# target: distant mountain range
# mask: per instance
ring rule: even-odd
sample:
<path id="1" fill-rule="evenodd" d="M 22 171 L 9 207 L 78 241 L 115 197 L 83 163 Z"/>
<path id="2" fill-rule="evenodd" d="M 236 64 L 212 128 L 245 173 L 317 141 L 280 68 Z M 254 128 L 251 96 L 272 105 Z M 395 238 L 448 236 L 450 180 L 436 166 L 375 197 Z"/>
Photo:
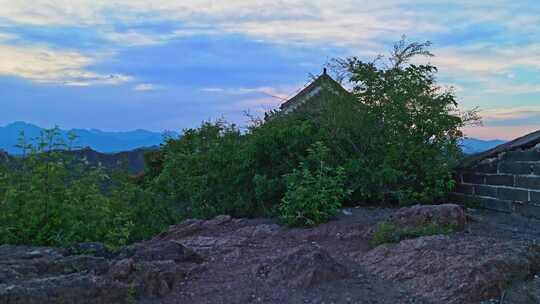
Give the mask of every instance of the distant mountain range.
<path id="1" fill-rule="evenodd" d="M 171 132 L 167 133 L 161 133 L 144 130 L 137 130 L 126 132 L 108 132 L 95 129 L 74 129 L 70 130 L 61 130 L 61 134 L 65 139 L 70 131 L 74 132 L 78 136 L 75 145 L 81 148 L 90 148 L 98 152 L 105 153 L 115 153 L 129 151 L 141 148 L 150 148 L 158 146 L 164 141 L 164 136 L 178 136 L 178 133 Z M 23 122 L 16 122 L 0 128 L 0 149 L 14 155 L 20 154 L 21 151 L 16 147 L 20 132 L 24 131 L 26 138 L 30 139 L 38 137 L 44 129 L 35 125 Z M 462 141 L 463 151 L 467 154 L 473 154 L 485 151 L 506 142 L 502 140 L 483 140 L 472 138 L 467 138 Z"/>
<path id="2" fill-rule="evenodd" d="M 61 130 L 61 135 L 65 140 L 69 131 L 74 132 L 78 137 L 74 144 L 78 147 L 83 148 L 88 147 L 96 151 L 103 153 L 114 153 L 132 150 L 145 147 L 155 147 L 160 145 L 164 140 L 164 136 L 178 136 L 178 133 L 160 133 L 143 130 L 137 130 L 125 132 L 107 132 L 95 129 L 74 129 L 70 130 Z M 35 125 L 23 122 L 16 122 L 0 128 L 0 150 L 4 150 L 11 154 L 15 155 L 21 153 L 20 149 L 16 147 L 20 132 L 23 131 L 27 139 L 37 138 L 44 129 Z"/>
<path id="3" fill-rule="evenodd" d="M 463 138 L 461 145 L 464 153 L 469 154 L 474 154 L 486 151 L 497 146 L 506 142 L 507 141 L 501 140 L 484 140 L 472 138 L 465 138 L 464 140 Z"/>
<path id="4" fill-rule="evenodd" d="M 84 162 L 91 167 L 95 167 L 99 166 L 106 170 L 127 169 L 130 174 L 137 174 L 143 172 L 145 168 L 145 155 L 146 153 L 159 148 L 156 147 L 152 148 L 141 148 L 123 152 L 113 153 L 102 153 L 95 151 L 90 148 L 86 148 L 78 150 L 64 151 L 61 153 L 69 159 L 73 158 L 79 160 L 84 160 Z M 0 165 L 7 164 L 17 165 L 22 158 L 16 156 L 10 155 L 0 149 Z"/>

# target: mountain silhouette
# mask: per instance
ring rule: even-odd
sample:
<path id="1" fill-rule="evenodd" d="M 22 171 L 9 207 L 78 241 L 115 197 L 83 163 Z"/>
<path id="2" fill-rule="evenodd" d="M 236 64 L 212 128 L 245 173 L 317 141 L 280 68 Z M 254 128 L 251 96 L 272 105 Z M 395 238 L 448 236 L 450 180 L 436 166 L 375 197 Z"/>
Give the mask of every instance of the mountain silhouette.
<path id="1" fill-rule="evenodd" d="M 122 132 L 108 132 L 95 129 L 73 129 L 69 130 L 61 130 L 60 132 L 62 139 L 67 140 L 69 132 L 73 132 L 78 137 L 73 145 L 80 148 L 89 148 L 102 153 L 114 153 L 148 147 L 155 147 L 161 144 L 166 136 L 178 136 L 178 133 L 170 132 L 159 133 L 140 129 L 132 131 Z M 16 147 L 21 132 L 24 132 L 25 138 L 30 141 L 38 138 L 45 129 L 35 125 L 24 122 L 15 122 L 0 128 L 0 149 L 14 155 L 22 153 L 22 151 Z"/>

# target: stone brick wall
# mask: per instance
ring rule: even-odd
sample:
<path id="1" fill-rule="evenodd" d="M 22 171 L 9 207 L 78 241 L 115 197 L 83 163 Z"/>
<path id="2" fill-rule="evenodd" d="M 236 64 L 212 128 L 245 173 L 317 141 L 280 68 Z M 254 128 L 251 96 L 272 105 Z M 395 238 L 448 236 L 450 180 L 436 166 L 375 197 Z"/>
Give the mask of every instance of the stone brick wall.
<path id="1" fill-rule="evenodd" d="M 470 167 L 462 169 L 456 174 L 457 185 L 453 194 L 453 199 L 462 202 L 476 203 L 485 208 L 506 212 L 514 212 L 528 216 L 540 218 L 540 146 L 525 150 L 503 152 L 493 157 L 485 159 Z"/>

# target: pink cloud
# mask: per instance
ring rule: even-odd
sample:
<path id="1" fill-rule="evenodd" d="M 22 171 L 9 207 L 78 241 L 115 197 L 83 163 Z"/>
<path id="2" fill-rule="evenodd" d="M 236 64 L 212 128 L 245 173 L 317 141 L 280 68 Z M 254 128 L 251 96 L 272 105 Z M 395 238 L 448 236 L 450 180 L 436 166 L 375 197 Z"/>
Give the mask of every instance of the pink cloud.
<path id="1" fill-rule="evenodd" d="M 492 126 L 470 127 L 464 129 L 465 135 L 469 137 L 477 138 L 486 140 L 493 139 L 511 140 L 535 131 L 540 130 L 540 124 L 536 124 L 534 125 L 528 125 L 506 126 Z"/>

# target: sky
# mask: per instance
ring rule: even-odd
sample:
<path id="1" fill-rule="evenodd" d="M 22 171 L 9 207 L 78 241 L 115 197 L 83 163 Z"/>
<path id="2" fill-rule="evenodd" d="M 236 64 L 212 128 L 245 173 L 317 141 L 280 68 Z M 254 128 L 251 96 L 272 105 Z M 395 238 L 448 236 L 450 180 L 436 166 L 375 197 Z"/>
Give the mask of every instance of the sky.
<path id="1" fill-rule="evenodd" d="M 351 56 L 369 60 L 380 54 L 387 54 L 392 44 L 405 34 L 412 41 L 432 41 L 433 58 L 425 59 L 439 68 L 438 79 L 442 85 L 454 87 L 462 109 L 480 108 L 484 126 L 465 129 L 468 136 L 486 139 L 509 139 L 540 129 L 540 5 L 539 1 L 466 0 L 443 1 L 437 0 L 400 1 L 386 0 L 290 0 L 152 0 L 0 0 L 0 126 L 20 120 L 46 127 L 57 125 L 63 128 L 97 128 L 110 131 L 141 129 L 160 131 L 195 127 L 203 121 L 223 118 L 241 125 L 247 125 L 246 110 L 254 116 L 273 109 L 304 86 L 312 76 L 321 73 L 324 64 L 333 58 Z"/>

